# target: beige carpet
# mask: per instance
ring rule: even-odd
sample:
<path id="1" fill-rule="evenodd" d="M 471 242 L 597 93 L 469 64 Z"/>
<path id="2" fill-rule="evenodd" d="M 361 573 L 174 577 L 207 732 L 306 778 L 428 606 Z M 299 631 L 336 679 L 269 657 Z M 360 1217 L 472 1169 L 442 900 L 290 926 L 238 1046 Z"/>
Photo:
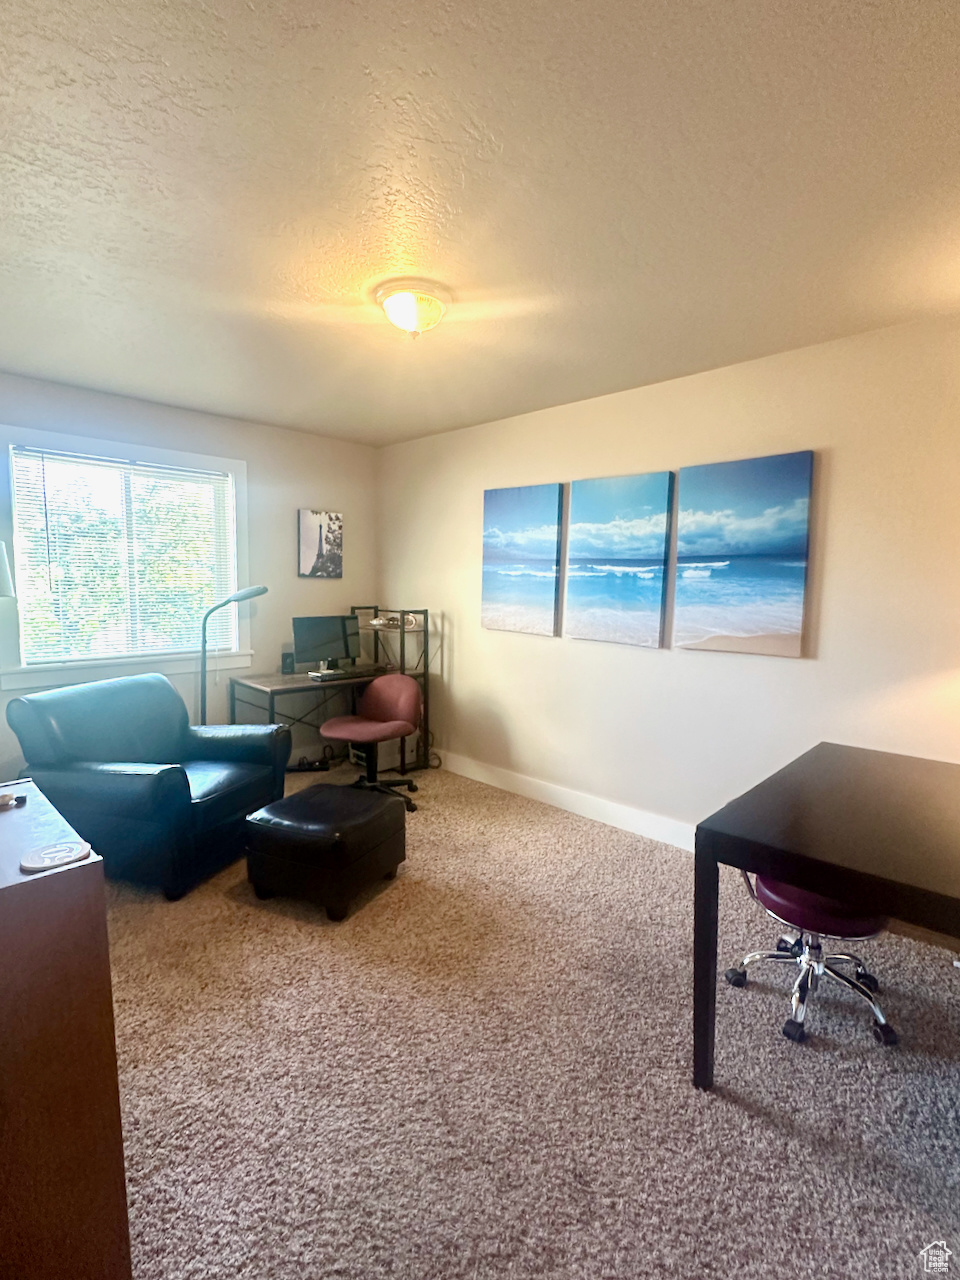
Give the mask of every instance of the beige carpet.
<path id="1" fill-rule="evenodd" d="M 960 1254 L 960 975 L 945 952 L 899 937 L 867 945 L 902 1045 L 880 1049 L 852 997 L 831 994 L 814 1009 L 815 1040 L 798 1047 L 781 1038 L 786 974 L 738 992 L 721 985 L 718 1023 L 718 1091 L 706 1096 L 690 1087 L 692 856 L 439 771 L 424 781 L 420 811 L 408 819 L 408 862 L 338 926 L 304 903 L 254 900 L 239 864 L 176 904 L 126 886 L 112 886 L 110 919 L 136 1280 L 482 1280 L 502 1277 L 583 1280 L 907 1277 L 922 1273 L 918 1251 L 938 1239 Z M 776 933 L 730 874 L 722 883 L 721 966 Z"/>

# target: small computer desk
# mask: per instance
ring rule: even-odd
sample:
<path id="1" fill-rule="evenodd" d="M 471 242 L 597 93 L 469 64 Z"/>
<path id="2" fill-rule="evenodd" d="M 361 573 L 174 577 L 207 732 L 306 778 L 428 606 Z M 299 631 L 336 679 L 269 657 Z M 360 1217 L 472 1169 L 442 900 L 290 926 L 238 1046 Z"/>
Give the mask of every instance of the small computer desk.
<path id="1" fill-rule="evenodd" d="M 694 1085 L 707 1090 L 713 1085 L 717 967 L 718 867 L 722 863 L 854 903 L 859 912 L 885 915 L 953 937 L 960 937 L 960 765 L 833 744 L 822 743 L 697 825 L 695 851 L 694 963 Z"/>
<path id="2" fill-rule="evenodd" d="M 368 685 L 378 675 L 390 673 L 391 668 L 384 666 L 355 675 L 342 676 L 326 681 L 318 681 L 301 674 L 269 674 L 229 678 L 229 715 L 231 724 L 237 723 L 237 706 L 247 706 L 267 715 L 268 723 L 282 722 L 288 726 L 302 724 L 319 732 L 325 716 L 325 709 L 330 700 L 345 689 L 356 690 L 358 686 Z M 428 728 L 425 709 L 413 761 L 408 763 L 406 740 L 401 738 L 399 771 L 403 774 L 413 769 L 422 769 L 428 766 Z M 296 715 L 277 707 L 278 699 L 303 694 L 313 694 L 314 701 L 303 714 Z M 420 683 L 426 707 L 426 677 L 422 671 L 405 672 Z"/>
<path id="3" fill-rule="evenodd" d="M 230 723 L 235 725 L 238 704 L 267 712 L 268 723 L 277 723 L 278 715 L 286 725 L 303 724 L 318 730 L 321 723 L 320 714 L 327 701 L 338 692 L 371 682 L 377 675 L 386 672 L 385 668 L 353 676 L 345 676 L 325 681 L 318 681 L 301 674 L 269 674 L 229 678 L 229 707 Z M 316 695 L 316 702 L 304 715 L 296 716 L 277 708 L 277 699 L 302 694 Z M 250 693 L 266 697 L 266 705 L 250 697 Z"/>

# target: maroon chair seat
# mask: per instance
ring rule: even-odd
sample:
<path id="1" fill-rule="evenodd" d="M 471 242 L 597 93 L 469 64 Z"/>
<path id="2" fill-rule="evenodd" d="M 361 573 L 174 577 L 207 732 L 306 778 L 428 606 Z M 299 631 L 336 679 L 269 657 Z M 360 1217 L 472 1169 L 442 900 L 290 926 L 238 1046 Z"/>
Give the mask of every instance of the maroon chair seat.
<path id="1" fill-rule="evenodd" d="M 398 720 L 380 721 L 370 720 L 360 716 L 341 716 L 332 718 L 324 723 L 322 727 L 323 736 L 332 740 L 360 743 L 380 742 L 407 736 L 415 732 L 415 726 L 407 721 Z"/>
<path id="2" fill-rule="evenodd" d="M 841 938 L 866 938 L 885 930 L 888 921 L 885 917 L 858 914 L 848 905 L 837 900 L 766 877 L 757 875 L 755 883 L 756 897 L 762 906 L 788 925 L 807 932 Z"/>

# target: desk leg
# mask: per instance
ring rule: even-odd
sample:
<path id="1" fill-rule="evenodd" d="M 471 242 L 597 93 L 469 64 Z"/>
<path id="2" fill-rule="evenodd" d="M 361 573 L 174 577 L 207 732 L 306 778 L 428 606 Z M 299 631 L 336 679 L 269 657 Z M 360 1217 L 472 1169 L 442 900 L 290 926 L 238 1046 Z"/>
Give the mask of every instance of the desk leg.
<path id="1" fill-rule="evenodd" d="M 698 1088 L 711 1089 L 713 1082 L 717 961 L 718 901 L 718 865 L 702 838 L 698 834 L 695 859 L 694 946 L 694 1064 L 693 1083 Z"/>
<path id="2" fill-rule="evenodd" d="M 231 725 L 236 724 L 236 685 L 231 678 L 229 685 L 229 722 Z"/>

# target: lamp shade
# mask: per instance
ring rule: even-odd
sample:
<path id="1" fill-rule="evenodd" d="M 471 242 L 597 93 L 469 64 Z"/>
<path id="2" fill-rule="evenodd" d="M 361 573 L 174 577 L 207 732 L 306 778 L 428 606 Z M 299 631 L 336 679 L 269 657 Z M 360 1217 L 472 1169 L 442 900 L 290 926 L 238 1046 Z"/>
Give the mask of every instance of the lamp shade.
<path id="1" fill-rule="evenodd" d="M 5 544 L 0 541 L 0 598 L 6 597 L 11 598 L 16 597 Z"/>
<path id="2" fill-rule="evenodd" d="M 241 589 L 234 593 L 223 602 L 224 604 L 241 602 L 267 593 L 268 589 L 265 585 L 259 585 Z"/>

